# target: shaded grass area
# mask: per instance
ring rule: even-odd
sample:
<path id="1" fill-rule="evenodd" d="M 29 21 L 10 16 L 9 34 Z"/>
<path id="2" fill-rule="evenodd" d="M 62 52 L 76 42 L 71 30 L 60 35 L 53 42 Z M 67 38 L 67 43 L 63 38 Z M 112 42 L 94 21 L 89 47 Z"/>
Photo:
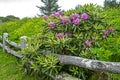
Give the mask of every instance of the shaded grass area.
<path id="1" fill-rule="evenodd" d="M 20 60 L 13 56 L 9 54 L 5 53 L 4 54 L 0 48 L 0 80 L 38 80 L 35 76 L 31 76 L 26 74 L 27 73 L 24 73 L 20 65 L 21 65 L 20 62 Z"/>

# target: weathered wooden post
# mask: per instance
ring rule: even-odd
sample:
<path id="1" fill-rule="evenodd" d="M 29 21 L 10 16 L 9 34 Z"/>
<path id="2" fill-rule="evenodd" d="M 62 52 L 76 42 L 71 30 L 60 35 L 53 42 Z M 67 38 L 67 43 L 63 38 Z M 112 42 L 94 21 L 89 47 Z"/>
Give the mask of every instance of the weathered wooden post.
<path id="1" fill-rule="evenodd" d="M 27 36 L 22 36 L 21 38 L 20 36 L 21 44 L 20 42 L 21 49 L 23 49 L 27 47 L 26 40 Z"/>
<path id="2" fill-rule="evenodd" d="M 7 43 L 6 42 L 7 36 L 8 38 L 8 33 L 3 33 L 3 52 L 5 52 L 5 47 Z"/>

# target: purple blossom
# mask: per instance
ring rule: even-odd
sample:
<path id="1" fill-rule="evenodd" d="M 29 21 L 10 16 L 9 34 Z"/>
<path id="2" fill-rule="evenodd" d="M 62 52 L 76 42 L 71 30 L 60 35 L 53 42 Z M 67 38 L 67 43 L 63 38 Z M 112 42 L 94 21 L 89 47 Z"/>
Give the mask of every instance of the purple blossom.
<path id="1" fill-rule="evenodd" d="M 55 17 L 55 14 L 51 14 L 50 17 Z"/>
<path id="2" fill-rule="evenodd" d="M 63 24 L 67 24 L 71 23 L 71 22 L 70 18 L 65 16 L 66 17 L 60 17 L 60 19 Z"/>
<path id="3" fill-rule="evenodd" d="M 92 45 L 90 41 L 87 40 L 84 42 L 86 46 L 91 47 Z"/>
<path id="4" fill-rule="evenodd" d="M 74 14 L 71 15 L 71 16 L 73 20 L 78 19 L 76 18 L 80 18 L 80 15 L 76 13 Z"/>
<path id="5" fill-rule="evenodd" d="M 110 33 L 112 33 L 116 30 L 114 28 L 110 27 L 109 30 Z"/>
<path id="6" fill-rule="evenodd" d="M 57 11 L 55 14 L 55 16 L 61 16 L 62 15 L 62 11 Z"/>
<path id="7" fill-rule="evenodd" d="M 55 23 L 53 22 L 48 23 L 49 26 L 53 28 L 54 26 L 55 28 Z"/>
<path id="8" fill-rule="evenodd" d="M 103 30 L 102 32 L 104 36 L 108 35 L 108 30 Z"/>
<path id="9" fill-rule="evenodd" d="M 87 20 L 88 18 L 88 14 L 87 13 L 83 13 L 81 16 L 81 17 L 83 20 Z"/>
<path id="10" fill-rule="evenodd" d="M 49 18 L 47 17 L 49 16 L 45 15 L 43 17 L 45 20 Z"/>
<path id="11" fill-rule="evenodd" d="M 57 39 L 59 39 L 63 37 L 63 33 L 58 33 L 56 36 Z"/>
<path id="12" fill-rule="evenodd" d="M 73 20 L 73 24 L 76 25 L 80 24 L 80 19 L 76 18 L 78 19 Z"/>

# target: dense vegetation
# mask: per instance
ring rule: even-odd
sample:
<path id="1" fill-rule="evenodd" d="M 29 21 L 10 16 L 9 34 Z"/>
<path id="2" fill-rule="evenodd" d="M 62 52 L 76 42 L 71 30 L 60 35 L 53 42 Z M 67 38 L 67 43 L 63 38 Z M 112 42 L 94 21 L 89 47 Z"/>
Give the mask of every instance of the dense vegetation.
<path id="1" fill-rule="evenodd" d="M 49 50 L 53 53 L 72 55 L 89 58 L 107 61 L 113 61 L 120 62 L 120 35 L 119 37 L 120 31 L 120 13 L 120 9 L 113 9 L 115 8 L 104 10 L 102 7 L 90 4 L 91 5 L 88 5 L 82 6 L 73 10 L 69 10 L 69 11 L 63 13 L 63 15 L 68 17 L 61 17 L 61 19 L 65 18 L 65 21 L 62 23 L 59 22 L 58 17 L 52 18 L 56 15 L 51 15 L 49 18 L 45 16 L 42 18 L 25 18 L 19 21 L 11 22 L 0 25 L 0 35 L 5 32 L 9 33 L 9 39 L 18 42 L 20 37 L 24 35 L 30 37 L 28 40 L 28 44 L 29 44 L 28 48 L 22 51 L 26 57 L 23 61 L 24 67 L 28 69 L 28 74 L 35 74 L 40 77 L 47 80 L 51 79 L 49 78 L 51 77 L 46 74 L 55 75 L 62 72 L 63 71 L 67 72 L 73 76 L 86 80 L 88 78 L 92 80 L 99 80 L 105 80 L 115 78 L 112 80 L 118 80 L 120 79 L 119 75 L 112 74 L 110 73 L 106 73 L 94 72 L 86 69 L 80 68 L 73 66 L 60 65 L 57 58 L 55 56 L 49 55 L 46 56 L 42 55 L 42 51 L 45 50 Z M 67 18 L 70 16 L 76 13 L 78 18 L 80 18 L 80 22 L 79 19 L 76 21 L 73 20 L 73 23 L 70 23 L 69 18 Z M 88 17 L 81 18 L 77 15 L 81 15 L 84 14 L 88 16 Z M 29 64 L 28 61 L 34 61 L 34 64 Z M 78 43 L 83 44 L 81 45 L 77 45 Z M 112 30 L 112 31 L 108 33 L 107 30 L 108 31 Z M 63 37 L 66 33 L 67 36 Z M 82 48 L 80 49 L 76 48 L 78 47 Z M 59 11 L 60 15 L 62 14 Z M 106 31 L 107 33 L 103 33 Z M 91 39 L 93 39 L 92 43 Z M 58 25 L 57 26 L 57 27 L 54 26 Z M 70 27 L 72 28 L 67 28 Z M 83 28 L 78 28 L 81 27 Z M 70 44 L 73 43 L 75 44 Z M 40 76 L 43 75 L 45 76 Z"/>

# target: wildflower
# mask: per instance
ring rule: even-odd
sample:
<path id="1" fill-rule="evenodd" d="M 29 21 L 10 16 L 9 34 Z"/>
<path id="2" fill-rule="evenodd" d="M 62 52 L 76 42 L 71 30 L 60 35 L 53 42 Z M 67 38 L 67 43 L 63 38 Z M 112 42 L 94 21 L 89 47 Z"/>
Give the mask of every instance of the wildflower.
<path id="1" fill-rule="evenodd" d="M 62 15 L 62 11 L 59 11 L 55 13 L 55 16 L 61 16 Z"/>
<path id="2" fill-rule="evenodd" d="M 76 18 L 80 18 L 80 15 L 76 13 L 74 14 L 71 15 L 71 16 L 73 20 L 78 19 Z"/>
<path id="3" fill-rule="evenodd" d="M 90 41 L 86 40 L 85 43 L 86 46 L 91 47 L 92 45 Z"/>
<path id="4" fill-rule="evenodd" d="M 83 20 L 87 20 L 88 18 L 88 14 L 87 13 L 83 13 L 81 16 L 81 17 Z"/>
<path id="5" fill-rule="evenodd" d="M 65 17 L 60 17 L 61 22 L 64 24 L 69 24 L 71 22 L 70 17 L 69 19 L 66 15 Z"/>
<path id="6" fill-rule="evenodd" d="M 55 27 L 55 23 L 53 22 L 51 22 L 47 24 L 51 27 Z"/>
<path id="7" fill-rule="evenodd" d="M 48 19 L 48 16 L 46 15 L 43 16 L 44 19 Z"/>
<path id="8" fill-rule="evenodd" d="M 57 39 L 59 39 L 63 37 L 63 33 L 58 33 L 56 36 Z"/>
<path id="9" fill-rule="evenodd" d="M 114 28 L 110 27 L 109 30 L 110 33 L 112 33 L 116 30 Z"/>
<path id="10" fill-rule="evenodd" d="M 75 20 L 73 20 L 73 24 L 76 25 L 80 24 L 80 20 L 78 18 Z"/>
<path id="11" fill-rule="evenodd" d="M 51 14 L 50 17 L 55 17 L 55 14 Z"/>
<path id="12" fill-rule="evenodd" d="M 104 36 L 108 35 L 108 30 L 103 30 L 102 32 Z"/>

